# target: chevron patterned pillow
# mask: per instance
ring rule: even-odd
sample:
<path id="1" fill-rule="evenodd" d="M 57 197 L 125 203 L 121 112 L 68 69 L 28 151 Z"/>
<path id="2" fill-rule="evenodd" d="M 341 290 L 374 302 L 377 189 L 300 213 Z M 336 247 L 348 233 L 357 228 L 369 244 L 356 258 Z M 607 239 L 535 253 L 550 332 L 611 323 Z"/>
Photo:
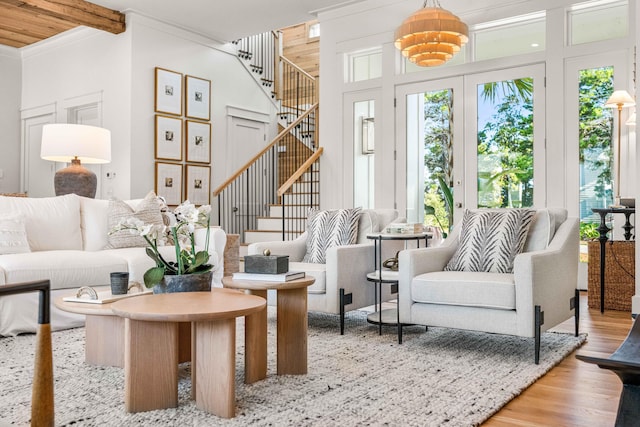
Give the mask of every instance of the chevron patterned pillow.
<path id="1" fill-rule="evenodd" d="M 312 209 L 307 218 L 307 231 L 308 235 L 306 243 L 306 253 L 302 262 L 324 264 L 326 261 L 326 252 L 330 247 L 352 244 L 356 243 L 361 208 L 355 208 L 353 209 L 323 210 Z"/>
<path id="2" fill-rule="evenodd" d="M 532 209 L 506 209 L 502 210 L 465 210 L 462 222 L 458 248 L 445 268 L 445 271 L 459 271 L 505 273 L 512 273 L 514 259 L 523 249 L 527 235 L 536 211 Z"/>

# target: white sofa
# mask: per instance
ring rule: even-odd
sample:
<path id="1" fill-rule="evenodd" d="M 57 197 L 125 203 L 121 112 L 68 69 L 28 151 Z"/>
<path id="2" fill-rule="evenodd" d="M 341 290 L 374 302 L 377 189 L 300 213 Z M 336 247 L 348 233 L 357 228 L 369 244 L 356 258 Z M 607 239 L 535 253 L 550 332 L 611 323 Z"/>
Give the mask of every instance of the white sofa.
<path id="1" fill-rule="evenodd" d="M 130 281 L 143 282 L 143 273 L 155 264 L 146 254 L 144 247 L 105 249 L 108 242 L 108 219 L 109 201 L 82 197 L 72 194 L 63 196 L 46 198 L 0 197 L 0 218 L 9 218 L 16 215 L 21 215 L 28 242 L 27 252 L 15 253 L 5 249 L 0 256 L 0 286 L 44 279 L 51 280 L 51 329 L 58 330 L 84 325 L 84 316 L 61 311 L 52 304 L 54 299 L 82 286 L 108 285 L 110 272 L 127 271 L 130 275 Z M 37 331 L 38 293 L 0 297 L 0 336 L 7 336 Z M 211 227 L 209 251 L 212 256 L 210 261 L 214 266 L 213 286 L 220 286 L 223 273 L 223 254 L 227 235 L 219 228 Z M 161 248 L 162 253 L 170 259 L 176 259 L 173 245 Z M 196 244 L 203 244 L 206 230 L 196 230 Z M 124 201 L 134 210 L 143 199 Z"/>
<path id="2" fill-rule="evenodd" d="M 523 252 L 515 256 L 512 273 L 456 271 L 445 271 L 445 267 L 456 251 L 460 242 L 460 224 L 456 225 L 452 234 L 438 247 L 402 251 L 399 256 L 399 315 L 401 324 L 413 324 L 463 329 L 535 338 L 535 363 L 539 363 L 540 333 L 574 316 L 578 335 L 577 275 L 579 243 L 578 219 L 569 217 L 566 210 L 550 208 L 537 210 L 527 236 Z M 399 333 L 401 338 L 402 329 L 400 325 Z"/>
<path id="3" fill-rule="evenodd" d="M 366 274 L 375 270 L 373 240 L 367 239 L 367 234 L 382 231 L 390 222 L 405 222 L 404 218 L 398 218 L 398 210 L 388 209 L 362 210 L 359 221 L 357 240 L 356 244 L 331 247 L 326 252 L 326 264 L 319 264 L 302 262 L 307 250 L 307 231 L 292 241 L 275 241 L 249 244 L 248 255 L 261 254 L 268 248 L 273 255 L 289 255 L 289 271 L 304 271 L 307 275 L 315 278 L 315 283 L 308 288 L 308 310 L 340 315 L 340 333 L 344 334 L 344 311 L 354 310 L 373 305 L 375 301 L 375 287 L 373 282 L 367 281 Z M 383 259 L 389 258 L 404 247 L 398 241 L 383 245 Z M 385 301 L 391 299 L 390 287 L 384 286 L 382 300 Z"/>

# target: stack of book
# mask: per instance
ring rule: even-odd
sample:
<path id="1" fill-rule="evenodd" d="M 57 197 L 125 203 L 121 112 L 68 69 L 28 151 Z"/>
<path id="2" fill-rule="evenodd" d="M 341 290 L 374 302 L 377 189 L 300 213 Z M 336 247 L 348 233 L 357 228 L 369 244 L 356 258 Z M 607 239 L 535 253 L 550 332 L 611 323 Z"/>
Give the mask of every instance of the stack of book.
<path id="1" fill-rule="evenodd" d="M 385 228 L 385 232 L 391 234 L 416 234 L 423 233 L 425 230 L 424 225 L 419 223 L 392 223 Z"/>
<path id="2" fill-rule="evenodd" d="M 257 273 L 239 272 L 233 273 L 233 280 L 253 280 L 266 281 L 281 282 L 285 282 L 306 277 L 304 272 L 289 271 L 284 273 Z"/>
<path id="3" fill-rule="evenodd" d="M 263 255 L 248 255 L 244 257 L 244 272 L 238 272 L 233 274 L 233 280 L 251 280 L 262 281 L 285 282 L 306 277 L 304 272 L 289 271 L 288 256 L 276 255 L 271 255 L 268 251 Z"/>

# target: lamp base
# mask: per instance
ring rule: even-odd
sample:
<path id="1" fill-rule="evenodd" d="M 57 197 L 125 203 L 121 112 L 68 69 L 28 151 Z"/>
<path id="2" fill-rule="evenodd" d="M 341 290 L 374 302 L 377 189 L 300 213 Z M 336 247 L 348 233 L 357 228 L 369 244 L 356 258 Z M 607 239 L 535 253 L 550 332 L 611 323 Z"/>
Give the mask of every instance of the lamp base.
<path id="1" fill-rule="evenodd" d="M 56 196 L 74 193 L 80 196 L 91 198 L 95 198 L 97 183 L 97 178 L 95 174 L 81 165 L 79 160 L 74 159 L 69 167 L 57 171 L 54 177 L 54 186 Z"/>

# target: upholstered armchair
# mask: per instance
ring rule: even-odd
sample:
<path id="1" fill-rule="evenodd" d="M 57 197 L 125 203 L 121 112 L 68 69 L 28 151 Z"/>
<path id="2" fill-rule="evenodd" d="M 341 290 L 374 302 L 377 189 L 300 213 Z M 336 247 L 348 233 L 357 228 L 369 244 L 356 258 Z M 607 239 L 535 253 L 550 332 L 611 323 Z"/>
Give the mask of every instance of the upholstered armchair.
<path id="1" fill-rule="evenodd" d="M 309 229 L 294 240 L 254 243 L 249 245 L 247 254 L 262 254 L 266 248 L 274 255 L 289 255 L 289 271 L 304 271 L 307 275 L 315 278 L 315 283 L 308 288 L 308 310 L 340 315 L 340 333 L 344 335 L 344 312 L 373 305 L 375 301 L 375 285 L 367 281 L 366 274 L 375 270 L 373 241 L 368 239 L 366 234 L 381 231 L 390 223 L 400 221 L 397 210 L 387 209 L 377 209 L 375 210 L 362 210 L 359 217 L 356 243 L 329 247 L 326 251 L 325 262 L 303 262 L 309 246 Z M 383 248 L 383 259 L 390 258 L 403 247 L 390 244 Z M 392 299 L 388 288 L 383 290 L 382 301 Z"/>
<path id="2" fill-rule="evenodd" d="M 535 338 L 535 364 L 539 362 L 540 344 L 540 333 L 574 316 L 578 334 L 578 318 L 577 277 L 579 242 L 578 218 L 567 218 L 567 211 L 563 209 L 542 209 L 535 212 L 523 236 L 516 231 L 487 230 L 483 233 L 477 229 L 487 224 L 481 219 L 467 221 L 467 215 L 489 211 L 466 211 L 462 224 L 455 225 L 453 233 L 438 247 L 406 250 L 399 254 L 399 319 L 401 323 L 454 328 Z M 490 250 L 483 254 L 482 242 L 499 234 L 507 238 L 500 242 L 502 251 L 508 246 L 517 252 L 512 254 L 512 270 L 500 271 L 502 266 L 496 266 L 497 252 Z M 476 268 L 480 258 L 486 260 L 491 268 Z M 524 238 L 522 247 L 508 240 Z"/>

